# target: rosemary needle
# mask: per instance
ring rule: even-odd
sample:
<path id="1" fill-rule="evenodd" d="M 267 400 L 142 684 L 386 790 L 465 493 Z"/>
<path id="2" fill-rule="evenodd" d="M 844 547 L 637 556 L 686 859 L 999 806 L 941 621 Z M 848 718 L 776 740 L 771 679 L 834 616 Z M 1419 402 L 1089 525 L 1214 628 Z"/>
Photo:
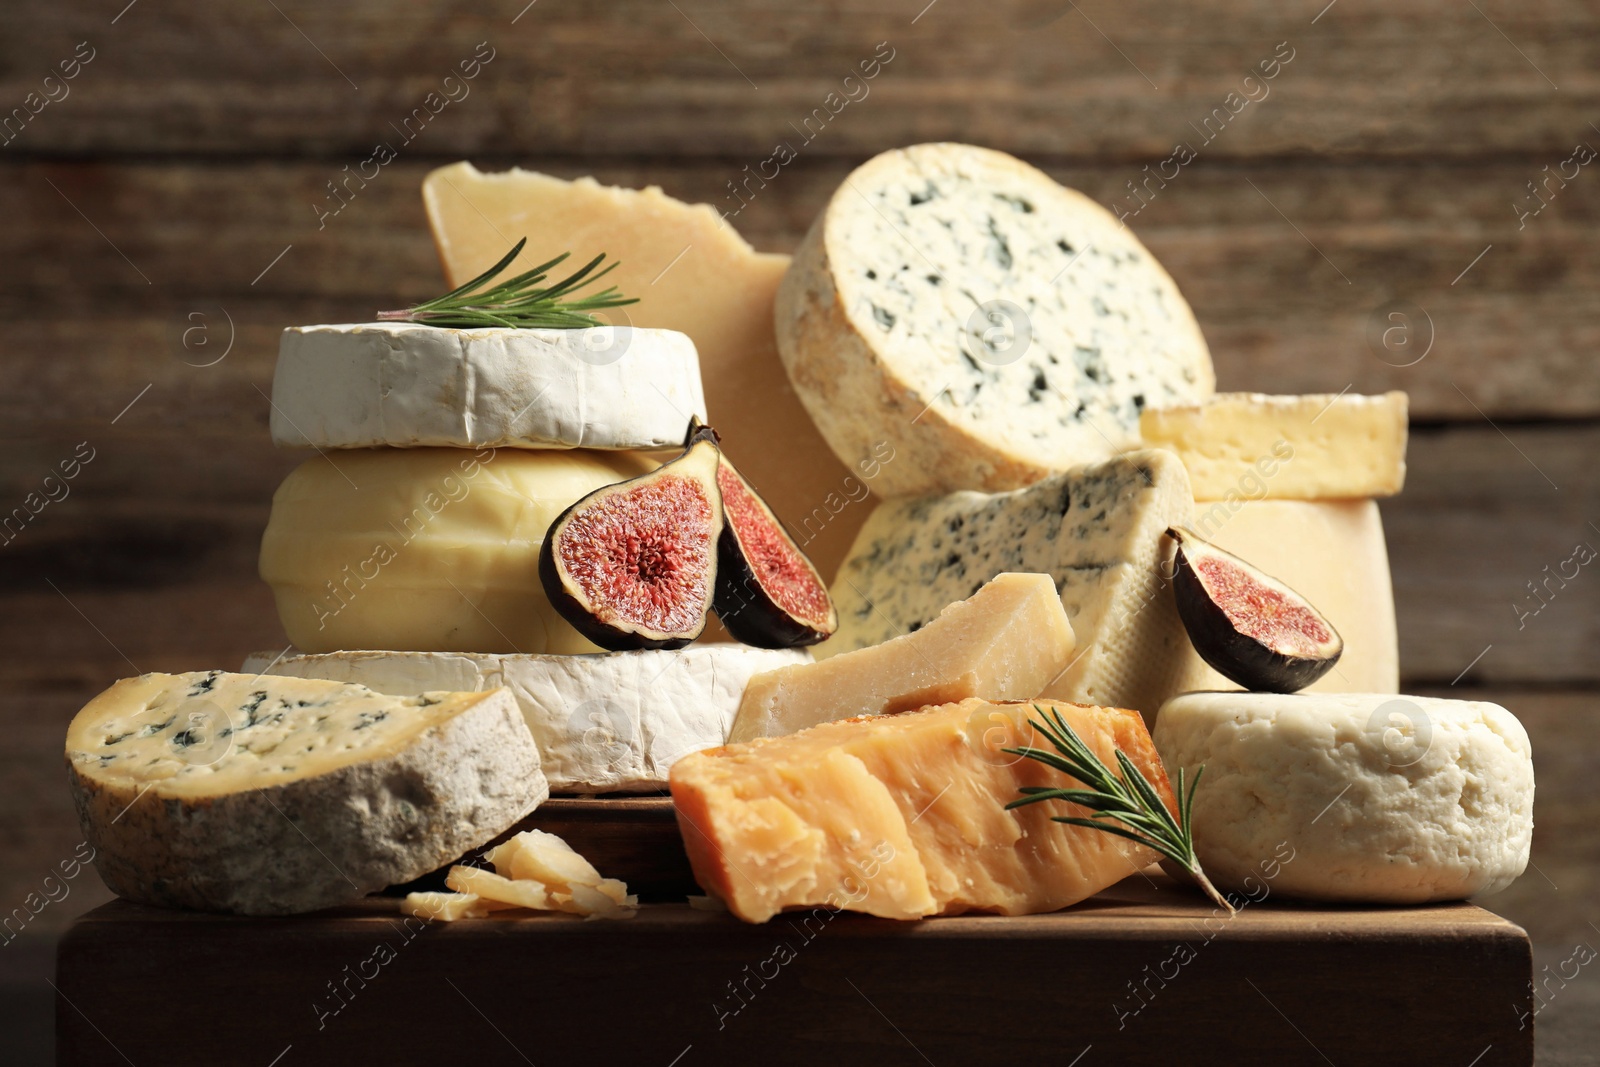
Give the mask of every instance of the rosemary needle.
<path id="1" fill-rule="evenodd" d="M 1092 817 L 1052 816 L 1052 821 L 1096 829 L 1126 838 L 1153 849 L 1184 870 L 1212 901 L 1232 912 L 1236 909 L 1212 884 L 1202 870 L 1194 848 L 1191 816 L 1192 798 L 1203 768 L 1198 768 L 1186 792 L 1184 770 L 1179 768 L 1176 779 L 1177 815 L 1176 819 L 1148 779 L 1119 748 L 1116 752 L 1119 773 L 1114 773 L 1083 741 L 1055 708 L 1047 710 L 1035 704 L 1034 708 L 1046 721 L 1029 721 L 1055 747 L 1055 752 L 1030 747 L 1008 748 L 1003 751 L 1039 761 L 1081 782 L 1088 789 L 1067 789 L 1043 786 L 1020 786 L 1022 797 L 1005 805 L 1007 810 L 1042 801 L 1058 800 L 1076 804 L 1095 812 Z"/>
<path id="2" fill-rule="evenodd" d="M 574 296 L 575 291 L 599 280 L 618 265 L 616 261 L 595 273 L 606 256 L 602 253 L 565 279 L 548 286 L 542 286 L 550 271 L 568 258 L 567 252 L 505 281 L 483 289 L 513 262 L 528 241 L 524 237 L 496 264 L 486 272 L 445 295 L 399 310 L 378 312 L 377 320 L 412 322 L 444 327 L 461 328 L 491 327 L 572 329 L 606 325 L 590 312 L 636 303 L 638 298 L 623 297 L 614 286 L 586 296 Z"/>

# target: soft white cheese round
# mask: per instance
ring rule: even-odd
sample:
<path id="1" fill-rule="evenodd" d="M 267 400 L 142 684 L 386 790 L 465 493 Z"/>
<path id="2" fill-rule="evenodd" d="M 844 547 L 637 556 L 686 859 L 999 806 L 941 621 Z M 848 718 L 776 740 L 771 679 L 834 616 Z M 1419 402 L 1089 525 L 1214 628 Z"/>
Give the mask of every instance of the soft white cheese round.
<path id="1" fill-rule="evenodd" d="M 1383 694 L 1290 694 L 1201 692 L 1177 696 L 1162 707 L 1152 736 L 1169 772 L 1205 770 L 1194 797 L 1193 824 L 1197 853 L 1209 877 L 1220 888 L 1255 894 L 1264 883 L 1272 893 L 1322 900 L 1403 903 L 1458 899 L 1503 889 L 1526 869 L 1531 841 L 1534 780 L 1530 741 L 1516 717 L 1493 703 Z"/>
<path id="2" fill-rule="evenodd" d="M 692 415 L 706 418 L 697 352 L 688 335 L 667 330 L 604 326 L 585 329 L 453 329 L 406 323 L 300 326 L 283 331 L 273 385 L 271 431 L 274 442 L 285 447 L 352 448 L 384 446 L 649 449 L 681 446 Z"/>
<path id="3" fill-rule="evenodd" d="M 357 449 L 311 458 L 291 473 L 276 492 L 260 552 L 260 576 L 272 587 L 284 629 L 295 646 L 310 653 L 369 648 L 415 651 L 574 653 L 599 651 L 558 614 L 545 594 L 538 572 L 538 554 L 551 523 L 569 506 L 595 489 L 653 470 L 656 463 L 635 452 L 427 449 Z"/>

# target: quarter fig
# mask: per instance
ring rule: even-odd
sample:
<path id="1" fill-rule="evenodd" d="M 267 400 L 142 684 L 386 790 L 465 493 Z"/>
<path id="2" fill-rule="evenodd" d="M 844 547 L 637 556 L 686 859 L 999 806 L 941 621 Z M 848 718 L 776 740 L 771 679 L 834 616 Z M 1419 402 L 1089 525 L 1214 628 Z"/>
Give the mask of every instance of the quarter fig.
<path id="1" fill-rule="evenodd" d="M 1178 613 L 1197 652 L 1213 669 L 1246 689 L 1288 693 L 1308 687 L 1334 666 L 1343 651 L 1342 638 L 1324 616 L 1290 587 L 1186 529 L 1172 528 L 1166 532 L 1176 543 L 1173 583 Z"/>

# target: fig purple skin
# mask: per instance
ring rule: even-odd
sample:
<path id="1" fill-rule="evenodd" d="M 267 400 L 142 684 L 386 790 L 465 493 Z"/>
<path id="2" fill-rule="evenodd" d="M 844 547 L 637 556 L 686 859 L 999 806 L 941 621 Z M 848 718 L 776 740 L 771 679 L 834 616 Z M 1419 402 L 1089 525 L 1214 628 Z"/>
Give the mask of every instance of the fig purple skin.
<path id="1" fill-rule="evenodd" d="M 558 613 L 591 642 L 607 650 L 672 649 L 687 645 L 703 632 L 716 589 L 718 544 L 723 528 L 722 502 L 717 484 L 718 450 L 712 442 L 693 442 L 682 455 L 654 471 L 593 491 L 564 511 L 551 526 L 540 549 L 539 574 L 545 592 Z"/>
<path id="2" fill-rule="evenodd" d="M 1173 528 L 1166 532 L 1178 543 L 1174 561 L 1173 586 L 1178 613 L 1199 656 L 1218 673 L 1249 690 L 1289 693 L 1306 688 L 1331 670 L 1343 652 L 1343 640 L 1324 616 L 1295 591 L 1239 558 L 1185 530 Z"/>

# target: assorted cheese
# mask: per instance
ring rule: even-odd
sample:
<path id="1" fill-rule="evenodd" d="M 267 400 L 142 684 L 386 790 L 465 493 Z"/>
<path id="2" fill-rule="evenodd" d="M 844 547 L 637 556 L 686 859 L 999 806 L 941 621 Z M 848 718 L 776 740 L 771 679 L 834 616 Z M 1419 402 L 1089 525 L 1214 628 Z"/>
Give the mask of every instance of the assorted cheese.
<path id="1" fill-rule="evenodd" d="M 1058 475 L 1021 490 L 993 495 L 970 492 L 880 504 L 864 527 L 832 590 L 841 620 L 837 635 L 817 648 L 818 659 L 879 643 L 928 625 L 949 603 L 965 598 L 1002 571 L 1047 573 L 1055 582 L 1080 649 L 1069 666 L 1042 693 L 1052 699 L 1135 708 L 1151 717 L 1177 687 L 1193 653 L 1162 575 L 1172 555 L 1165 529 L 1190 522 L 1193 504 L 1184 467 L 1171 452 L 1141 451 Z"/>
<path id="2" fill-rule="evenodd" d="M 1216 395 L 1208 349 L 1176 285 L 1131 233 L 1091 201 L 998 151 L 938 143 L 884 153 L 850 174 L 789 260 L 755 252 L 708 206 L 524 171 L 485 176 L 464 162 L 429 174 L 423 196 L 451 285 L 481 273 L 524 233 L 536 239 L 513 272 L 561 252 L 621 261 L 608 280 L 638 302 L 601 313 L 611 325 L 575 329 L 451 328 L 395 323 L 287 329 L 274 380 L 271 426 L 277 444 L 318 449 L 276 492 L 259 562 L 296 653 L 252 655 L 241 674 L 148 675 L 119 682 L 79 712 L 66 738 L 73 796 L 106 885 L 135 901 L 253 914 L 312 911 L 422 876 L 504 835 L 483 866 L 452 865 L 443 891 L 408 894 L 403 911 L 443 922 L 521 909 L 626 919 L 639 901 L 555 836 L 513 826 L 554 791 L 586 794 L 670 790 L 689 860 L 702 888 L 741 920 L 763 923 L 788 908 L 845 908 L 891 918 L 1052 911 L 1094 895 L 1157 857 L 1145 844 L 1051 816 L 1088 811 L 1058 798 L 1007 810 L 1028 788 L 1084 784 L 1014 749 L 1055 745 L 1029 724 L 1037 705 L 1058 713 L 1101 762 L 1131 766 L 1152 785 L 1139 804 L 1177 806 L 1164 766 L 1198 775 L 1192 838 L 1212 883 L 1244 891 L 1270 867 L 1275 891 L 1322 900 L 1412 903 L 1497 891 L 1527 865 L 1533 796 L 1532 752 L 1516 718 L 1493 704 L 1399 696 L 1393 597 L 1377 503 L 1404 485 L 1407 397 Z M 710 416 L 742 469 L 832 582 L 839 630 L 811 653 L 728 645 L 602 654 L 554 609 L 539 576 L 540 549 L 557 518 L 592 491 L 658 469 L 646 450 L 681 447 L 691 421 Z M 1170 528 L 1183 526 L 1296 592 L 1343 637 L 1343 656 L 1309 693 L 1238 693 L 1200 659 L 1177 613 Z M 627 512 L 615 517 L 617 583 L 670 578 L 674 562 Z"/>
<path id="3" fill-rule="evenodd" d="M 1193 823 L 1197 851 L 1208 875 L 1220 888 L 1245 891 L 1272 868 L 1271 892 L 1320 900 L 1407 903 L 1454 899 L 1501 890 L 1522 873 L 1528 861 L 1533 822 L 1534 780 L 1530 745 L 1524 728 L 1509 712 L 1493 703 L 1383 694 L 1189 693 L 1163 706 L 1154 731 L 1155 744 L 1169 769 L 1206 770 L 1194 794 Z"/>
<path id="4" fill-rule="evenodd" d="M 449 286 L 461 285 L 500 259 L 518 237 L 530 236 L 530 245 L 511 269 L 526 269 L 561 251 L 571 251 L 571 262 L 583 263 L 602 252 L 618 265 L 604 280 L 639 302 L 607 313 L 608 321 L 681 332 L 691 338 L 698 352 L 710 423 L 723 433 L 732 463 L 758 488 L 780 518 L 802 534 L 803 546 L 825 576 L 831 575 L 865 513 L 856 502 L 894 462 L 892 450 L 879 451 L 865 467 L 840 464 L 797 399 L 777 355 L 773 321 L 774 298 L 790 257 L 756 252 L 711 206 L 677 201 L 654 186 L 641 190 L 604 186 L 589 178 L 570 181 L 520 169 L 488 174 L 463 161 L 431 172 L 423 183 L 422 195 Z"/>
<path id="5" fill-rule="evenodd" d="M 1046 804 L 1004 810 L 1022 786 L 1060 785 L 1061 775 L 1042 764 L 1001 750 L 1025 744 L 1045 746 L 1029 723 L 1032 705 L 969 700 L 913 712 L 827 723 L 793 734 L 698 753 L 678 762 L 671 775 L 672 795 L 696 881 L 744 921 L 763 922 L 787 908 L 845 908 L 897 920 L 974 911 L 1013 915 L 1055 910 L 1092 895 L 1153 861 L 1155 852 L 1109 833 L 1053 821 Z M 1172 807 L 1175 803 L 1162 766 L 1138 713 L 1112 708 L 1044 704 L 1056 708 L 1101 760 L 1114 763 L 1114 751 L 1123 751 Z"/>
<path id="6" fill-rule="evenodd" d="M 587 329 L 451 329 L 405 323 L 294 327 L 283 332 L 273 383 L 271 433 L 280 446 L 328 449 L 391 447 L 658 449 L 680 446 L 691 416 L 706 417 L 696 350 L 687 335 L 671 331 L 606 326 Z"/>
<path id="7" fill-rule="evenodd" d="M 368 649 L 510 653 L 578 653 L 599 651 L 556 612 L 538 579 L 538 553 L 551 522 L 568 506 L 594 489 L 655 468 L 653 461 L 632 452 L 434 449 L 343 450 L 305 461 L 278 488 L 260 551 L 260 574 L 274 590 L 280 618 L 293 645 L 308 652 Z"/>
<path id="8" fill-rule="evenodd" d="M 1001 573 L 966 600 L 948 605 L 936 618 L 914 632 L 818 662 L 782 668 L 755 676 L 747 685 L 729 736 L 730 743 L 790 734 L 819 723 L 856 716 L 893 713 L 975 697 L 1006 701 L 1035 697 L 1068 666 L 1077 642 L 1052 579 L 1046 574 Z"/>
<path id="9" fill-rule="evenodd" d="M 1175 451 L 1187 466 L 1197 502 L 1267 499 L 1322 500 L 1391 496 L 1403 488 L 1408 427 L 1408 397 L 1401 391 L 1375 396 L 1346 394 L 1283 396 L 1241 393 L 1219 394 L 1195 403 L 1145 409 L 1138 425 L 1145 446 Z"/>
<path id="10" fill-rule="evenodd" d="M 847 467 L 863 463 L 887 439 L 897 455 L 871 487 L 880 496 L 911 496 L 963 490 L 1005 491 L 1137 446 L 1142 409 L 1201 400 L 1213 393 L 1214 378 L 1207 345 L 1177 286 L 1132 233 L 1101 206 L 1007 154 L 965 145 L 927 144 L 882 153 L 853 172 L 833 196 L 803 241 L 777 295 L 778 348 L 796 392 L 835 453 Z"/>
<path id="11" fill-rule="evenodd" d="M 66 753 L 73 795 L 86 839 L 97 849 L 96 869 L 111 890 L 138 902 L 249 914 L 304 912 L 344 903 L 385 886 L 417 878 L 508 828 L 548 796 L 537 748 L 508 690 L 389 697 L 355 684 L 215 673 L 149 674 L 120 681 L 82 708 L 67 730 Z"/>
<path id="12" fill-rule="evenodd" d="M 263 652 L 247 658 L 242 671 L 355 682 L 384 693 L 410 695 L 433 690 L 480 691 L 506 686 L 516 699 L 539 748 L 543 770 L 553 793 L 647 792 L 665 790 L 671 764 L 687 753 L 725 743 L 749 679 L 775 670 L 781 675 L 811 660 L 805 650 L 769 650 L 725 643 L 692 645 L 677 651 L 651 650 L 581 655 L 504 655 L 481 653 L 336 652 L 322 655 Z"/>

